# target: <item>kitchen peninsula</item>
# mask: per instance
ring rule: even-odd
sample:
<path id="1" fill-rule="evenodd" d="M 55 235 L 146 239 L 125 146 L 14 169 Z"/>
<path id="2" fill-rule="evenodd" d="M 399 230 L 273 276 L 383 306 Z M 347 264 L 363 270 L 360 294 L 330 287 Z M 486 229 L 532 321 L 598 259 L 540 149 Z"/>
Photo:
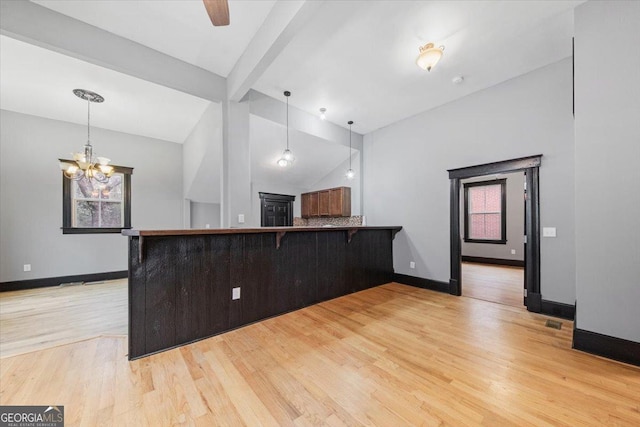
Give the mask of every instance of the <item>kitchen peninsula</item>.
<path id="1" fill-rule="evenodd" d="M 246 229 L 162 230 L 124 230 L 122 234 L 129 237 L 129 360 L 134 359 L 202 339 L 263 319 L 323 301 L 386 283 L 392 280 L 393 271 L 392 240 L 402 227 L 277 227 Z"/>

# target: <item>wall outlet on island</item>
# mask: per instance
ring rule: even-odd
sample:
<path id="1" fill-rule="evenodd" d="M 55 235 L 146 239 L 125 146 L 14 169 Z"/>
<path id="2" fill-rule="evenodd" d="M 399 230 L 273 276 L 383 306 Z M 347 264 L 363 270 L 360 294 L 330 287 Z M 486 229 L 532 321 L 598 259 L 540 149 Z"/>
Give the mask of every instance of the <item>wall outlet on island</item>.
<path id="1" fill-rule="evenodd" d="M 240 294 L 241 288 L 239 287 L 234 287 L 236 288 L 232 288 L 232 300 L 236 300 L 240 299 Z"/>
<path id="2" fill-rule="evenodd" d="M 411 269 L 415 269 L 415 262 L 411 261 L 410 263 L 410 267 Z"/>
<path id="3" fill-rule="evenodd" d="M 24 272 L 28 272 L 31 271 L 31 264 L 24 264 L 23 269 Z"/>

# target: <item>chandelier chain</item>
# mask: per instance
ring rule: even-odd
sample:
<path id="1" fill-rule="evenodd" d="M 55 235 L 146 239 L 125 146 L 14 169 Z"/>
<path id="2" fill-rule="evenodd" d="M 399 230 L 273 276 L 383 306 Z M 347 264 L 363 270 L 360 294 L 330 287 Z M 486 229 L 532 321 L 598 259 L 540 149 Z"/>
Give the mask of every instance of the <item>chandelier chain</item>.
<path id="1" fill-rule="evenodd" d="M 90 112 L 91 98 L 87 97 L 88 107 L 88 116 L 87 120 L 88 126 L 87 132 L 88 136 L 87 142 L 90 146 Z"/>

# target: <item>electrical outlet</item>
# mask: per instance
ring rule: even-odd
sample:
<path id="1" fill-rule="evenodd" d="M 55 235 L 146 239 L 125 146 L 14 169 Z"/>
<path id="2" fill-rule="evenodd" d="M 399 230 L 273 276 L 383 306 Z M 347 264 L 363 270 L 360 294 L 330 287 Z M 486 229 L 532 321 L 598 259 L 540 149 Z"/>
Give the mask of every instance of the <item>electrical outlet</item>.
<path id="1" fill-rule="evenodd" d="M 554 227 L 543 227 L 543 237 L 556 237 L 556 228 Z"/>
<path id="2" fill-rule="evenodd" d="M 245 215 L 243 214 L 238 214 L 238 223 L 244 223 L 245 221 Z"/>
<path id="3" fill-rule="evenodd" d="M 516 254 L 516 250 L 515 249 L 511 249 L 511 254 L 514 255 Z"/>
<path id="4" fill-rule="evenodd" d="M 411 261 L 410 263 L 410 267 L 411 269 L 415 269 L 415 262 Z"/>
<path id="5" fill-rule="evenodd" d="M 210 228 L 210 224 L 205 224 L 205 228 L 208 229 Z"/>
<path id="6" fill-rule="evenodd" d="M 234 287 L 236 288 L 232 288 L 232 300 L 239 300 L 240 298 L 240 292 L 241 288 L 239 287 Z"/>
<path id="7" fill-rule="evenodd" d="M 31 264 L 24 264 L 23 268 L 24 272 L 28 272 L 31 271 Z"/>

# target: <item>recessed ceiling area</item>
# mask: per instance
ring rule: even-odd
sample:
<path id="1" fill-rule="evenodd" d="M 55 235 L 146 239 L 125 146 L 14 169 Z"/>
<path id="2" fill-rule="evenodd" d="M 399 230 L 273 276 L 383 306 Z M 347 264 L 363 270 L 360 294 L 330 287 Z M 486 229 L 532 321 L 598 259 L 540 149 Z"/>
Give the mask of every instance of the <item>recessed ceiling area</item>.
<path id="1" fill-rule="evenodd" d="M 32 2 L 146 46 L 168 55 L 226 77 L 229 73 L 275 4 L 275 0 L 255 0 L 229 1 L 230 26 L 214 27 L 207 14 L 202 0 L 121 1 L 105 0 L 80 1 L 76 0 L 35 0 Z"/>
<path id="2" fill-rule="evenodd" d="M 4 36 L 0 36 L 0 108 L 21 113 L 85 125 L 87 121 L 87 103 L 74 95 L 72 90 L 78 88 L 91 90 L 105 97 L 105 103 L 92 105 L 91 126 L 180 143 L 184 141 L 209 105 L 209 101 L 133 77 L 36 46 Z"/>
<path id="3" fill-rule="evenodd" d="M 289 146 L 295 158 L 293 164 L 285 168 L 278 166 L 277 162 L 286 146 L 286 127 L 255 115 L 250 115 L 250 142 L 252 182 L 265 182 L 275 185 L 283 185 L 306 189 L 311 187 L 344 162 L 349 159 L 349 147 L 313 136 L 290 128 L 289 133 Z M 353 156 L 357 154 L 357 150 L 353 149 Z"/>

